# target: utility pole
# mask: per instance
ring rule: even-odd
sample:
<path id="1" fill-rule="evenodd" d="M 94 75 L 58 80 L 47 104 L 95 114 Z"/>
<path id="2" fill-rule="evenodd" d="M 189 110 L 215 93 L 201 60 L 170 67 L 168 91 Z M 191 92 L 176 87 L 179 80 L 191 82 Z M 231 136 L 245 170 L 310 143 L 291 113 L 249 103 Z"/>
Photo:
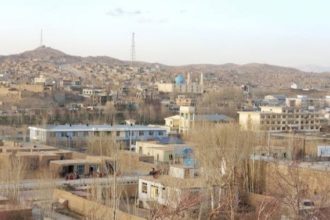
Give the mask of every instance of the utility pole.
<path id="1" fill-rule="evenodd" d="M 114 171 L 113 188 L 114 195 L 113 196 L 113 220 L 116 220 L 117 218 L 116 212 L 117 206 L 117 177 L 116 179 L 117 174 L 117 170 L 118 154 L 118 145 L 114 139 L 113 141 L 115 149 L 115 158 Z"/>

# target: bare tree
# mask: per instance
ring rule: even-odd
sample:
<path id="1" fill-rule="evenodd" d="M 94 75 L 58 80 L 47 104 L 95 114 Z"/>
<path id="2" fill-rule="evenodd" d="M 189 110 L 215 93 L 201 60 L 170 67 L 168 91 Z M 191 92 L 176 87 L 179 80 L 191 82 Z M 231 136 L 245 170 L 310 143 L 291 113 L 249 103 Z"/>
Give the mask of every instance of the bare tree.
<path id="1" fill-rule="evenodd" d="M 187 139 L 197 145 L 194 149 L 197 161 L 200 167 L 201 176 L 205 179 L 207 184 L 206 187 L 210 190 L 211 209 L 209 219 L 219 215 L 226 216 L 230 219 L 234 219 L 240 203 L 240 194 L 249 190 L 248 169 L 248 161 L 254 145 L 256 145 L 257 140 L 255 134 L 252 132 L 240 130 L 238 124 L 209 124 L 205 123 L 195 127 L 193 131 L 189 135 Z"/>
<path id="2" fill-rule="evenodd" d="M 15 203 L 19 203 L 21 190 L 20 185 L 21 181 L 24 177 L 24 171 L 26 166 L 23 160 L 19 157 L 17 157 L 13 154 L 7 159 L 0 161 L 0 184 L 4 184 L 1 190 L 5 193 L 4 194 L 11 202 Z"/>

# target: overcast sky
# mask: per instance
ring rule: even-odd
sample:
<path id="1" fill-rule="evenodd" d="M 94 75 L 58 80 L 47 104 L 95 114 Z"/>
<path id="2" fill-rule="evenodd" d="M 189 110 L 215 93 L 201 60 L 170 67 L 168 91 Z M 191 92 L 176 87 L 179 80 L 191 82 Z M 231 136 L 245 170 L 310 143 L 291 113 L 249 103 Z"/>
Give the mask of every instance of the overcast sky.
<path id="1" fill-rule="evenodd" d="M 297 66 L 311 64 L 330 66 L 330 1 L 326 0 L 116 0 L 0 0 L 0 54 L 5 55 L 20 52 L 38 47 L 41 27 L 44 31 L 44 43 L 48 46 L 61 50 L 69 54 L 86 56 L 91 55 L 106 55 L 122 59 L 130 59 L 131 32 L 136 32 L 136 56 L 137 60 L 179 65 L 191 63 L 243 63 L 256 62 L 290 66 Z"/>

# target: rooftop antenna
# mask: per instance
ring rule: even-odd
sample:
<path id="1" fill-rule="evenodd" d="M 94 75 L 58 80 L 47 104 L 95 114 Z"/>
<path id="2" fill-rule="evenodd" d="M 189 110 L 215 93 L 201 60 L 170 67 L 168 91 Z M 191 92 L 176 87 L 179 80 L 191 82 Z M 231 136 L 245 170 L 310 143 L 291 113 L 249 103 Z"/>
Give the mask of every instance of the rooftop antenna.
<path id="1" fill-rule="evenodd" d="M 40 47 L 44 46 L 43 45 L 43 29 L 41 29 L 40 36 Z"/>
<path id="2" fill-rule="evenodd" d="M 131 64 L 132 66 L 135 60 L 135 34 L 133 31 L 132 35 L 131 48 Z"/>

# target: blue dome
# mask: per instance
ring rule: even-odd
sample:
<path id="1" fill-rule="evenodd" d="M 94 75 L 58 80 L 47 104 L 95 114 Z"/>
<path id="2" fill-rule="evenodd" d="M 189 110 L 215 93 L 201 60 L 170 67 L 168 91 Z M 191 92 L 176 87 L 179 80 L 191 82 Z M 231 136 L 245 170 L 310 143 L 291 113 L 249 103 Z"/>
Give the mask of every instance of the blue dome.
<path id="1" fill-rule="evenodd" d="M 181 74 L 177 76 L 176 75 L 175 81 L 176 85 L 181 85 L 185 83 L 185 79 L 183 75 Z"/>

